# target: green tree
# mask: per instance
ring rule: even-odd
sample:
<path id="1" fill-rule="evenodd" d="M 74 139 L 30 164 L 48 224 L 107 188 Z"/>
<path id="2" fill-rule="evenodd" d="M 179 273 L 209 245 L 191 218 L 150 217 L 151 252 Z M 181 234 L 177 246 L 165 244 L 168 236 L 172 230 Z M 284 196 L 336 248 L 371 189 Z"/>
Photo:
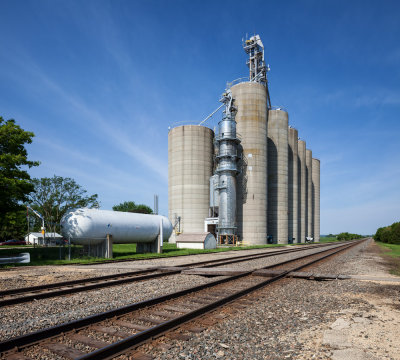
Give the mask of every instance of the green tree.
<path id="1" fill-rule="evenodd" d="M 137 213 L 152 214 L 153 210 L 148 206 L 143 204 L 137 204 L 136 205 L 134 201 L 126 201 L 124 202 L 119 204 L 112 207 L 113 211 L 130 212 Z"/>
<path id="2" fill-rule="evenodd" d="M 400 244 L 400 222 L 396 222 L 389 226 L 379 228 L 374 236 L 374 239 L 381 242 L 395 244 Z"/>
<path id="3" fill-rule="evenodd" d="M 41 213 L 45 219 L 47 229 L 53 232 L 60 232 L 60 221 L 63 215 L 69 210 L 75 208 L 89 207 L 90 208 L 99 207 L 98 196 L 97 194 L 91 195 L 87 195 L 87 191 L 84 189 L 71 178 L 66 178 L 55 175 L 51 178 L 32 179 L 32 183 L 34 187 L 34 191 L 30 196 L 30 203 L 33 208 Z"/>
<path id="4" fill-rule="evenodd" d="M 27 152 L 25 145 L 31 143 L 34 136 L 33 132 L 28 132 L 20 128 L 13 119 L 5 121 L 0 116 L 0 210 L 2 214 L 14 210 L 20 210 L 22 202 L 28 201 L 28 196 L 33 190 L 33 186 L 30 182 L 30 177 L 26 170 L 21 169 L 24 165 L 30 168 L 33 166 L 38 166 L 39 162 L 27 160 Z"/>
<path id="5" fill-rule="evenodd" d="M 354 234 L 346 232 L 343 232 L 337 235 L 337 237 L 338 240 L 350 240 L 362 238 L 363 236 L 358 234 Z"/>
<path id="6" fill-rule="evenodd" d="M 30 176 L 24 167 L 30 168 L 40 164 L 36 161 L 29 161 L 27 151 L 24 145 L 32 143 L 33 133 L 24 130 L 11 119 L 6 121 L 0 116 L 0 240 L 15 237 L 21 238 L 24 233 L 21 223 L 22 218 L 20 213 L 23 208 L 23 203 L 28 200 L 28 196 L 33 190 L 33 186 L 30 181 Z"/>
<path id="7" fill-rule="evenodd" d="M 2 219 L 2 224 L 0 227 L 0 239 L 4 240 L 11 239 L 22 239 L 26 233 L 27 227 L 26 210 L 15 211 L 7 212 Z"/>

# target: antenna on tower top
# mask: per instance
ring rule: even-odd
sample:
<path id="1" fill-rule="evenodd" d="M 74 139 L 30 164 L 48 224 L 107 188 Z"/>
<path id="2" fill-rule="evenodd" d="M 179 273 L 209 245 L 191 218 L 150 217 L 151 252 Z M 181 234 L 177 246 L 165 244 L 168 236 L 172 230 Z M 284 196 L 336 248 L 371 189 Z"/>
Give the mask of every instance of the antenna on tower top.
<path id="1" fill-rule="evenodd" d="M 268 86 L 267 73 L 270 69 L 269 65 L 265 65 L 264 51 L 264 47 L 259 35 L 255 35 L 251 37 L 247 41 L 247 33 L 246 35 L 246 39 L 243 43 L 243 47 L 245 51 L 249 56 L 249 58 L 246 63 L 249 68 L 249 82 L 257 82 L 262 84 L 267 88 L 267 93 L 268 107 L 271 108 L 271 104 L 269 95 Z"/>

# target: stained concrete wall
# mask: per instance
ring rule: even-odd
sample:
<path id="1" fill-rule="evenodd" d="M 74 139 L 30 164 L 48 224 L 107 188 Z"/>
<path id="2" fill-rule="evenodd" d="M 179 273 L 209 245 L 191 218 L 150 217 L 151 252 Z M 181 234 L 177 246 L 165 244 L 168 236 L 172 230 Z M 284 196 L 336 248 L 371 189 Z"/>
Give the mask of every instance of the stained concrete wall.
<path id="1" fill-rule="evenodd" d="M 176 216 L 181 216 L 181 232 L 186 233 L 200 233 L 204 231 L 204 219 L 208 217 L 209 213 L 209 179 L 212 174 L 213 168 L 213 142 L 214 132 L 210 129 L 206 127 L 193 125 L 187 125 L 174 128 L 168 132 L 168 194 L 169 216 L 170 220 L 174 224 Z"/>
<path id="2" fill-rule="evenodd" d="M 240 151 L 242 152 L 241 171 L 237 179 L 237 217 L 238 233 L 240 240 L 247 244 L 266 244 L 267 238 L 267 115 L 267 102 L 266 89 L 263 85 L 252 82 L 246 82 L 235 85 L 231 88 L 232 94 L 235 99 L 235 104 L 238 108 L 238 112 L 236 116 L 237 128 L 237 133 L 241 138 Z"/>
<path id="3" fill-rule="evenodd" d="M 313 210 L 312 214 L 313 224 L 313 237 L 315 242 L 320 242 L 320 160 L 313 157 L 312 162 L 312 178 Z"/>
<path id="4" fill-rule="evenodd" d="M 298 206 L 299 208 L 298 199 L 298 133 L 297 129 L 293 128 L 289 128 L 288 141 L 288 238 L 293 240 L 293 242 L 297 242 L 300 238 L 299 234 L 298 221 Z"/>
<path id="5" fill-rule="evenodd" d="M 299 242 L 303 243 L 305 242 L 306 232 L 306 144 L 304 140 L 299 140 L 298 143 L 298 197 L 299 201 L 298 214 Z"/>
<path id="6" fill-rule="evenodd" d="M 288 113 L 282 110 L 270 110 L 268 116 L 268 177 L 268 221 L 267 225 L 268 229 L 268 235 L 272 236 L 274 243 L 288 243 Z"/>
<path id="7" fill-rule="evenodd" d="M 312 220 L 312 165 L 312 151 L 308 149 L 306 149 L 306 236 L 311 238 L 313 233 Z"/>

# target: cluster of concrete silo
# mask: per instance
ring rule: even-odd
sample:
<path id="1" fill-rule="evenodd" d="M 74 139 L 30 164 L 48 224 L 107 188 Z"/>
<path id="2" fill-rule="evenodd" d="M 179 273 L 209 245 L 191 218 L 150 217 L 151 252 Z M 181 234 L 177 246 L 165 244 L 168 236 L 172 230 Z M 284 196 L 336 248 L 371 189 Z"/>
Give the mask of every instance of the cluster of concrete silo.
<path id="1" fill-rule="evenodd" d="M 286 111 L 270 106 L 265 67 L 262 68 L 264 57 L 261 40 L 256 36 L 245 43 L 256 46 L 256 52 L 249 50 L 250 75 L 247 80 L 232 86 L 228 89 L 234 101 L 238 149 L 230 157 L 238 159 L 235 190 L 236 196 L 235 220 L 233 236 L 242 243 L 251 245 L 255 244 L 305 242 L 307 237 L 319 242 L 320 196 L 320 164 L 318 159 L 313 159 L 311 150 L 307 149 L 305 141 L 299 139 L 297 130 L 289 126 L 289 117 Z M 169 165 L 169 216 L 178 237 L 182 234 L 202 234 L 210 232 L 218 236 L 219 223 L 219 194 L 225 194 L 228 190 L 218 182 L 218 150 L 218 141 L 224 134 L 220 127 L 218 135 L 207 127 L 199 125 L 185 125 L 170 129 L 168 137 Z M 253 61 L 257 55 L 257 49 L 262 52 L 258 63 Z"/>

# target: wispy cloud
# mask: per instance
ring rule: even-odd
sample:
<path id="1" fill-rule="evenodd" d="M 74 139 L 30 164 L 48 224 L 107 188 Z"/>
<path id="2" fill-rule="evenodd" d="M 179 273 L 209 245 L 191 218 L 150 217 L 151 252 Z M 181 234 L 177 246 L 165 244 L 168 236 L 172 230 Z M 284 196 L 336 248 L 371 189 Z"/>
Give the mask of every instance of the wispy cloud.
<path id="1" fill-rule="evenodd" d="M 82 166 L 82 162 L 94 165 L 101 170 L 100 172 L 104 174 L 101 178 L 105 178 L 106 176 L 113 179 L 113 184 L 123 179 L 128 179 L 132 183 L 140 183 L 140 186 L 144 186 L 147 182 L 141 177 L 135 176 L 130 172 L 124 171 L 108 164 L 96 157 L 92 157 L 74 149 L 69 146 L 62 145 L 61 140 L 54 137 L 50 140 L 38 138 L 38 143 L 44 145 L 48 149 L 55 150 L 60 153 L 63 158 L 69 157 L 76 163 Z M 67 169 L 78 175 L 87 176 L 86 172 L 70 167 L 60 167 L 58 164 L 58 169 L 62 169 L 63 173 L 67 173 Z M 90 179 L 96 179 L 97 183 L 99 176 L 95 177 L 89 176 Z M 111 184 L 111 182 L 107 182 L 104 184 Z M 51 168 L 50 164 L 46 165 Z"/>
<path id="2" fill-rule="evenodd" d="M 68 166 L 63 164 L 47 162 L 43 167 L 48 169 L 48 170 L 57 172 L 59 174 L 70 177 L 71 176 L 78 177 L 88 180 L 93 183 L 104 187 L 109 190 L 113 189 L 121 191 L 124 193 L 130 193 L 132 189 L 132 186 L 123 186 L 119 181 L 115 181 L 96 175 L 92 175 L 86 171 L 83 171 L 76 167 Z M 63 175 L 67 173 L 69 175 Z"/>
<path id="3" fill-rule="evenodd" d="M 80 151 L 72 149 L 71 146 L 67 146 L 61 145 L 61 140 L 57 138 L 52 137 L 51 139 L 47 139 L 43 137 L 40 137 L 35 140 L 39 145 L 42 145 L 57 151 L 61 153 L 66 156 L 72 157 L 76 160 L 80 162 L 84 162 L 96 165 L 98 165 L 101 163 L 100 159 L 86 155 Z"/>
<path id="4" fill-rule="evenodd" d="M 380 90 L 374 90 L 374 94 L 366 94 L 360 95 L 355 98 L 354 105 L 357 107 L 364 107 L 382 105 L 400 105 L 400 91 L 395 91 L 382 89 Z"/>
<path id="5" fill-rule="evenodd" d="M 323 92 L 317 95 L 316 103 L 329 105 L 340 104 L 353 106 L 357 108 L 381 105 L 400 105 L 400 91 L 396 89 L 382 88 L 377 87 L 370 89 L 355 87 L 353 88 L 345 88 L 331 92 Z"/>
<path id="6" fill-rule="evenodd" d="M 29 57 L 22 60 L 20 56 L 18 62 L 21 67 L 38 81 L 35 86 L 42 89 L 46 88 L 47 90 L 57 94 L 60 99 L 64 102 L 66 107 L 71 108 L 75 110 L 76 116 L 70 120 L 80 122 L 84 118 L 90 132 L 98 136 L 101 134 L 104 140 L 141 164 L 160 176 L 165 182 L 167 179 L 167 165 L 156 155 L 152 154 L 153 150 L 149 142 L 145 142 L 145 139 L 141 138 L 140 134 L 126 134 L 123 129 L 118 129 L 105 117 L 98 111 L 88 105 L 80 98 L 70 93 L 65 90 L 47 75 Z M 139 145 L 133 144 L 132 139 L 134 139 Z"/>
<path id="7" fill-rule="evenodd" d="M 400 220 L 398 215 L 400 212 L 400 203 L 395 199 L 388 200 L 386 199 L 375 199 L 366 203 L 345 207 L 339 209 L 331 208 L 328 206 L 321 208 L 321 233 L 325 234 L 332 233 L 336 233 L 340 231 L 346 231 L 354 233 L 374 234 L 379 227 L 385 226 Z"/>

